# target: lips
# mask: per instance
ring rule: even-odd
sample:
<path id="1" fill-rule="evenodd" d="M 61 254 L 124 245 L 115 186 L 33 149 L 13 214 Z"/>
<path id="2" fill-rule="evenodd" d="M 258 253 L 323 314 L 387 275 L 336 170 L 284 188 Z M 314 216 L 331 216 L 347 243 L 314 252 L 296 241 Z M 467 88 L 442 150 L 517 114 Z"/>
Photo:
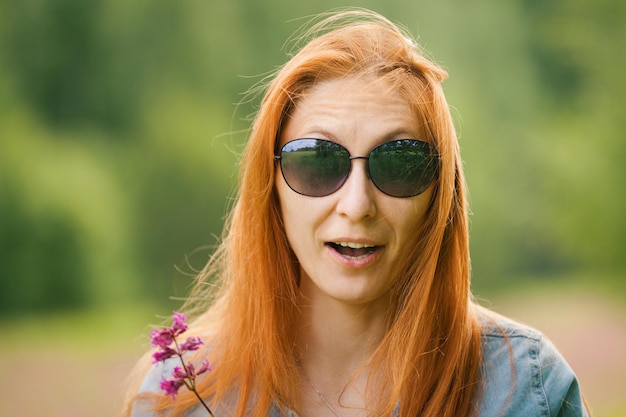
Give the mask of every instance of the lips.
<path id="1" fill-rule="evenodd" d="M 342 241 L 337 242 L 328 242 L 327 245 L 329 246 L 336 252 L 342 256 L 351 259 L 363 259 L 375 253 L 375 252 L 382 247 L 379 246 L 356 242 Z"/>

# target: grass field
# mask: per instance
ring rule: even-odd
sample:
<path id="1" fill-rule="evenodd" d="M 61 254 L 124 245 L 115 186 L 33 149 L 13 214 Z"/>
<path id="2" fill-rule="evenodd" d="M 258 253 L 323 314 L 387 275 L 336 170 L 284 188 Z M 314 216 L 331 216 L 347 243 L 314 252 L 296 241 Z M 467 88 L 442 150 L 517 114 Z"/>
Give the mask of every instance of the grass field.
<path id="1" fill-rule="evenodd" d="M 55 315 L 44 317 L 34 317 L 0 323 L 0 417 L 104 417 L 115 416 L 119 409 L 124 390 L 125 379 L 138 356 L 147 348 L 147 335 L 150 323 L 160 323 L 153 308 L 145 307 L 109 312 L 95 312 L 78 315 Z M 581 289 L 561 291 L 555 298 L 554 291 L 519 290 L 514 296 L 494 297 L 482 302 L 496 310 L 540 329 L 555 343 L 576 371 L 596 417 L 626 417 L 626 393 L 623 388 L 626 374 L 626 308 L 607 295 L 591 294 Z"/>

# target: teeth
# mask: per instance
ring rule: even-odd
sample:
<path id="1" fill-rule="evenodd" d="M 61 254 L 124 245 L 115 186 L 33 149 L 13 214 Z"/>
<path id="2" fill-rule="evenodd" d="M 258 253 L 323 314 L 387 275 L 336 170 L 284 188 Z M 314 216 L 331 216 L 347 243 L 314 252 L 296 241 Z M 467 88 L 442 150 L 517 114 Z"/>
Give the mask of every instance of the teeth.
<path id="1" fill-rule="evenodd" d="M 361 243 L 349 242 L 336 242 L 334 243 L 343 247 L 348 247 L 353 249 L 357 249 L 374 247 L 374 245 L 369 245 Z"/>

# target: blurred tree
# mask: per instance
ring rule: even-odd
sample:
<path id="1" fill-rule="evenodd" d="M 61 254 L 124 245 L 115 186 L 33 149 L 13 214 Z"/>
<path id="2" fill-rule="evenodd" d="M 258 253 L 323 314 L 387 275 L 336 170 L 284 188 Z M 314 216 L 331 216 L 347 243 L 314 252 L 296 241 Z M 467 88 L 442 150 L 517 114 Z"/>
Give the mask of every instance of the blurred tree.
<path id="1" fill-rule="evenodd" d="M 342 5 L 338 0 L 303 2 L 238 0 L 225 2 L 155 0 L 149 1 L 104 0 L 0 1 L 0 314 L 118 302 L 124 300 L 184 294 L 175 266 L 188 271 L 202 267 L 211 249 L 195 250 L 214 244 L 236 183 L 236 157 L 246 139 L 250 116 L 258 105 L 259 96 L 240 96 L 286 60 L 292 44 L 284 41 L 312 15 Z M 626 120 L 623 116 L 625 55 L 618 53 L 626 43 L 626 4 L 612 0 L 498 1 L 493 0 L 424 2 L 362 0 L 352 4 L 371 8 L 407 26 L 451 73 L 444 87 L 457 116 L 471 197 L 473 266 L 477 284 L 485 288 L 526 276 L 554 276 L 580 270 L 602 270 L 617 277 L 626 269 L 626 222 L 621 221 L 626 204 L 623 192 Z"/>
<path id="2" fill-rule="evenodd" d="M 86 279 L 88 269 L 85 264 L 84 248 L 80 241 L 80 231 L 76 230 L 75 221 L 65 213 L 47 212 L 45 218 L 29 216 L 28 210 L 19 204 L 19 199 L 14 198 L 17 190 L 11 188 L 11 184 L 3 184 L 1 188 L 3 197 L 0 201 L 0 214 L 12 221 L 0 223 L 0 265 L 2 265 L 2 279 L 0 279 L 0 315 L 11 313 L 41 312 L 52 310 L 84 307 L 91 301 Z"/>
<path id="3" fill-rule="evenodd" d="M 139 241 L 139 261 L 144 272 L 141 282 L 145 292 L 163 300 L 169 295 L 183 296 L 187 291 L 178 287 L 190 283 L 189 279 L 175 280 L 177 267 L 189 273 L 202 267 L 213 249 L 207 247 L 215 244 L 221 232 L 228 195 L 232 192 L 235 181 L 234 169 L 236 160 L 235 152 L 240 149 L 236 135 L 227 133 L 229 115 L 226 107 L 210 105 L 194 98 L 193 94 L 177 88 L 173 91 L 163 91 L 154 97 L 152 104 L 144 107 L 144 122 L 146 127 L 141 139 L 135 142 L 127 157 L 127 167 L 124 171 L 126 192 L 136 200 L 136 220 L 133 226 Z M 187 265 L 186 256 L 190 256 L 199 248 L 206 248 L 191 258 L 191 265 Z"/>
<path id="4" fill-rule="evenodd" d="M 447 3 L 441 7 L 437 22 L 457 16 L 453 35 L 437 34 L 435 28 L 427 27 L 445 61 L 451 67 L 451 78 L 445 85 L 451 103 L 460 113 L 459 126 L 472 203 L 472 248 L 475 282 L 484 289 L 525 277 L 559 276 L 585 270 L 606 275 L 606 271 L 623 270 L 626 231 L 618 213 L 626 208 L 623 187 L 626 172 L 618 160 L 624 157 L 625 119 L 617 114 L 625 83 L 620 75 L 626 67 L 624 56 L 614 51 L 626 43 L 626 33 L 622 23 L 626 18 L 624 4 L 609 0 L 595 1 L 586 0 L 541 2 L 519 0 L 515 2 L 478 1 L 471 4 Z"/>
<path id="5" fill-rule="evenodd" d="M 121 194 L 121 188 L 114 173 L 115 150 L 105 147 L 102 140 L 90 140 L 87 132 L 78 137 L 50 133 L 35 117 L 15 102 L 12 109 L 0 112 L 0 223 L 0 278 L 3 296 L 8 298 L 2 302 L 4 312 L 24 312 L 77 307 L 111 305 L 128 299 L 137 294 L 133 279 L 137 271 L 133 259 L 135 242 L 131 234 L 132 205 Z"/>
<path id="6" fill-rule="evenodd" d="M 78 0 L 66 0 L 46 1 L 36 0 L 23 2 L 9 2 L 5 4 L 3 21 L 5 42 L 2 58 L 21 94 L 47 122 L 57 126 L 69 126 L 92 123 L 109 128 L 126 126 L 132 120 L 138 99 L 123 81 L 111 79 L 112 72 L 106 68 L 116 65 L 99 25 L 104 2 L 100 0 L 86 2 Z"/>
<path id="7" fill-rule="evenodd" d="M 626 168 L 618 161 L 626 157 L 624 138 L 626 131 L 626 120 L 621 114 L 620 105 L 626 92 L 626 83 L 623 74 L 626 69 L 626 56 L 615 52 L 626 46 L 626 31 L 623 26 L 626 19 L 626 3 L 609 0 L 580 0 L 570 1 L 561 0 L 550 2 L 526 1 L 523 16 L 529 27 L 528 45 L 540 92 L 537 103 L 542 115 L 536 119 L 542 126 L 548 146 L 538 157 L 544 165 L 547 179 L 545 189 L 547 195 L 552 197 L 553 209 L 548 214 L 554 221 L 552 229 L 562 247 L 575 254 L 586 267 L 604 271 L 626 267 L 623 250 L 626 245 L 626 223 L 618 220 L 626 208 L 626 196 L 623 191 L 626 178 Z"/>

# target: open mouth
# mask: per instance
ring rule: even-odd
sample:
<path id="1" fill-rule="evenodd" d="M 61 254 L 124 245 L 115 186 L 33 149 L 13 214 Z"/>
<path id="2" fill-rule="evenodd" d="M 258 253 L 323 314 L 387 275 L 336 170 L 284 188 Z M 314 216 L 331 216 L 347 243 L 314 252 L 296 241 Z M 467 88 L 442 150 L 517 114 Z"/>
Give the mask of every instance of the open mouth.
<path id="1" fill-rule="evenodd" d="M 381 247 L 379 246 L 369 245 L 360 243 L 350 242 L 328 242 L 327 245 L 331 247 L 338 253 L 347 258 L 352 259 L 362 259 L 376 252 Z"/>

